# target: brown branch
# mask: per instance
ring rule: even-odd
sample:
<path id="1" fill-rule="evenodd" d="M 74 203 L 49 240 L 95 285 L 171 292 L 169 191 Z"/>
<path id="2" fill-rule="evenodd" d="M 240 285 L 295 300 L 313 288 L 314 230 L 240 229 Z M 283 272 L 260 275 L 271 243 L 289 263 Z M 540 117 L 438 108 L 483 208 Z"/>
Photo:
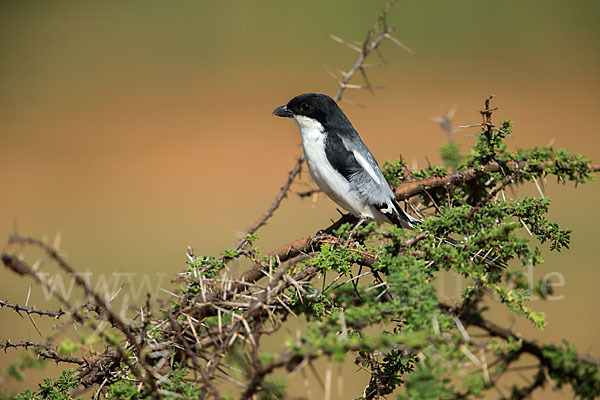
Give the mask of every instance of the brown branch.
<path id="1" fill-rule="evenodd" d="M 509 184 L 513 181 L 512 176 L 508 176 L 496 187 L 490 191 L 485 199 L 484 199 L 467 212 L 466 217 L 467 219 L 471 219 L 475 213 L 479 211 L 483 207 L 489 203 L 495 196 Z"/>
<path id="2" fill-rule="evenodd" d="M 380 44 L 386 39 L 391 39 L 397 44 L 402 44 L 390 36 L 395 29 L 394 27 L 387 27 L 387 18 L 393 6 L 398 0 L 389 0 L 373 27 L 369 30 L 365 39 L 360 49 L 359 56 L 352 67 L 346 72 L 338 83 L 338 88 L 336 94 L 332 97 L 336 102 L 342 99 L 343 92 L 350 87 L 349 83 L 358 70 L 360 71 L 366 82 L 366 86 L 358 86 L 352 85 L 352 87 L 363 89 L 368 89 L 373 91 L 374 87 L 370 84 L 365 71 L 365 62 L 367 58 L 372 52 L 377 50 Z M 380 29 L 382 29 L 381 33 L 375 36 Z M 336 39 L 338 42 L 342 39 Z M 402 45 L 405 49 L 407 48 Z"/>
<path id="3" fill-rule="evenodd" d="M 431 177 L 421 180 L 402 184 L 392 189 L 398 201 L 404 200 L 424 192 L 430 189 L 439 189 L 462 184 L 473 180 L 482 174 L 492 172 L 501 172 L 502 166 L 493 160 L 492 162 L 478 167 L 474 167 L 452 172 L 443 177 Z M 521 172 L 527 165 L 531 171 L 536 172 L 543 172 L 552 162 L 545 162 L 534 166 L 528 165 L 528 161 L 509 161 L 504 164 L 514 168 Z M 600 164 L 589 164 L 589 168 L 595 172 L 600 172 Z"/>
<path id="4" fill-rule="evenodd" d="M 353 217 L 349 215 L 344 216 L 324 230 L 320 233 L 298 239 L 270 252 L 267 256 L 280 262 L 284 262 L 297 256 L 303 254 L 311 253 L 319 250 L 321 246 L 329 237 L 322 233 L 331 232 L 341 227 L 344 223 L 353 221 Z M 254 267 L 240 275 L 235 281 L 239 280 L 247 282 L 255 282 L 264 276 L 262 272 L 262 266 L 256 265 Z"/>
<path id="5" fill-rule="evenodd" d="M 308 360 L 308 361 L 316 359 L 324 355 L 332 355 L 326 349 L 322 348 L 322 353 L 309 350 L 306 353 L 302 354 L 293 353 L 289 350 L 284 353 L 277 359 L 267 364 L 259 370 L 255 372 L 256 379 L 253 378 L 240 398 L 246 400 L 251 399 L 256 390 L 266 375 L 270 374 L 276 369 L 284 367 L 290 372 L 299 366 L 303 361 Z M 363 345 L 360 343 L 356 343 L 350 344 L 346 347 L 346 351 L 355 351 L 360 349 Z"/>
<path id="6" fill-rule="evenodd" d="M 94 292 L 89 285 L 80 275 L 76 273 L 75 269 L 69 265 L 63 257 L 61 257 L 55 249 L 43 242 L 37 239 L 28 237 L 22 237 L 13 233 L 7 242 L 10 244 L 26 244 L 39 247 L 43 250 L 63 269 L 70 275 L 73 276 L 78 286 L 82 287 L 88 296 L 92 298 L 97 305 L 100 306 L 110 322 L 125 334 L 128 340 L 140 350 L 138 342 L 127 324 L 111 310 L 105 299 L 101 297 L 98 293 Z M 31 268 L 28 274 L 37 274 Z M 5 256 L 3 254 L 3 262 Z"/>
<path id="7" fill-rule="evenodd" d="M 526 340 L 519 335 L 507 328 L 504 328 L 488 320 L 484 319 L 481 315 L 473 313 L 462 315 L 461 319 L 465 324 L 478 327 L 486 331 L 491 337 L 499 337 L 505 340 L 513 339 L 516 340 L 522 340 L 520 350 L 521 352 L 530 354 L 534 356 L 547 368 L 551 371 L 555 370 L 550 359 L 543 355 L 542 348 L 534 342 Z M 598 359 L 589 355 L 578 355 L 576 359 L 579 362 L 594 365 L 600 367 L 600 359 Z"/>
<path id="8" fill-rule="evenodd" d="M 230 330 L 227 337 L 222 343 L 215 356 L 212 360 L 208 373 L 211 377 L 219 365 L 223 357 L 233 342 L 237 334 L 237 332 L 244 324 L 249 319 L 259 310 L 266 305 L 273 301 L 279 292 L 288 286 L 282 279 L 292 265 L 289 264 L 278 270 L 260 296 L 250 304 L 247 310 L 238 319 L 238 320 Z"/>
<path id="9" fill-rule="evenodd" d="M 249 253 L 243 249 L 248 242 L 247 236 L 253 234 L 261 227 L 265 225 L 268 220 L 278 208 L 283 200 L 286 196 L 295 178 L 301 171 L 302 164 L 304 160 L 304 155 L 301 155 L 296 162 L 293 168 L 289 173 L 285 183 L 281 188 L 279 193 L 269 208 L 248 230 L 238 242 L 234 249 L 240 255 Z M 202 274 L 214 268 L 213 264 L 205 266 L 197 274 Z M 227 262 L 233 258 L 226 256 L 219 258 L 219 263 Z M 191 248 L 188 248 L 188 255 L 193 261 L 196 257 Z"/>
<path id="10" fill-rule="evenodd" d="M 200 364 L 194 352 L 190 347 L 188 343 L 184 338 L 180 327 L 178 323 L 175 319 L 170 309 L 168 313 L 168 318 L 172 327 L 175 332 L 179 342 L 183 344 L 186 355 L 191 359 L 195 369 L 199 372 L 201 376 L 206 388 L 208 389 L 215 399 L 222 399 L 219 393 L 212 383 L 210 378 L 207 372 Z"/>
<path id="11" fill-rule="evenodd" d="M 91 290 L 85 281 L 79 276 L 75 272 L 58 253 L 57 251 L 39 240 L 32 238 L 26 238 L 13 234 L 9 239 L 9 244 L 19 244 L 32 245 L 40 247 L 60 266 L 75 277 L 76 281 L 79 285 L 83 286 L 88 294 L 92 293 L 97 305 L 101 306 L 106 314 L 109 321 L 127 336 L 130 341 L 136 348 L 142 357 L 142 353 L 140 345 L 124 322 L 112 312 L 102 298 Z M 98 335 L 115 347 L 122 361 L 129 367 L 131 371 L 140 382 L 145 382 L 149 389 L 153 398 L 159 399 L 156 383 L 152 377 L 152 372 L 151 368 L 147 362 L 140 363 L 146 371 L 148 375 L 146 380 L 142 375 L 136 363 L 132 363 L 125 351 L 121 343 L 117 342 L 103 330 L 99 330 L 97 324 L 90 320 L 86 321 L 77 313 L 71 313 L 73 319 L 82 324 L 86 322 L 90 328 L 98 331 Z M 48 285 L 37 273 L 34 269 L 14 255 L 3 253 L 1 257 L 2 261 L 7 268 L 20 275 L 25 276 L 29 275 L 39 284 L 46 288 L 55 297 L 68 308 L 72 308 L 71 304 L 61 295 L 57 292 L 51 289 Z"/>
<path id="12" fill-rule="evenodd" d="M 235 249 L 239 250 L 243 248 L 247 242 L 245 237 L 248 235 L 253 234 L 261 227 L 266 224 L 266 221 L 270 218 L 280 205 L 282 201 L 286 196 L 289 190 L 291 185 L 296 177 L 301 171 L 302 164 L 304 160 L 304 156 L 302 154 L 297 160 L 293 169 L 289 172 L 287 180 L 281 188 L 279 193 L 269 208 L 248 230 L 242 239 L 238 243 Z"/>
<path id="13" fill-rule="evenodd" d="M 317 188 L 312 188 L 314 189 L 311 189 L 296 193 L 300 198 L 304 198 L 309 197 L 316 193 L 320 193 L 323 191 Z"/>
<path id="14" fill-rule="evenodd" d="M 82 365 L 87 364 L 86 360 L 80 358 L 72 357 L 58 353 L 55 349 L 53 349 L 49 343 L 45 343 L 28 341 L 12 342 L 9 340 L 5 340 L 4 342 L 0 342 L 0 346 L 5 352 L 9 348 L 23 348 L 27 350 L 31 347 L 35 350 L 36 354 L 45 359 L 51 359 L 58 363 L 58 362 L 62 362 Z"/>
<path id="15" fill-rule="evenodd" d="M 425 192 L 426 190 L 444 188 L 461 184 L 475 180 L 482 174 L 489 172 L 497 172 L 501 171 L 502 166 L 496 162 L 491 162 L 482 166 L 452 172 L 444 177 L 432 177 L 417 181 L 404 183 L 394 188 L 393 189 L 396 196 L 397 200 L 401 201 Z M 321 234 L 317 234 L 297 239 L 271 252 L 267 256 L 277 259 L 281 262 L 285 261 L 302 254 L 318 251 L 325 238 Z M 255 282 L 264 276 L 261 266 L 255 266 L 241 274 L 236 280 L 240 280 L 248 282 Z M 527 161 L 512 162 L 506 162 L 507 166 L 515 168 L 521 172 L 527 165 L 531 171 L 538 172 L 544 171 L 552 162 L 541 163 L 535 166 L 528 166 Z M 351 216 L 345 216 L 324 230 L 326 232 L 331 232 L 340 227 L 343 223 L 352 221 Z M 600 164 L 589 164 L 590 168 L 596 172 L 600 172 Z"/>
<path id="16" fill-rule="evenodd" d="M 57 311 L 43 310 L 37 309 L 35 306 L 31 307 L 22 306 L 18 304 L 13 304 L 8 301 L 0 300 L 0 310 L 4 308 L 4 307 L 12 309 L 17 313 L 24 312 L 28 314 L 35 314 L 43 316 L 49 316 L 53 318 L 58 318 L 64 315 L 69 314 L 61 308 Z"/>

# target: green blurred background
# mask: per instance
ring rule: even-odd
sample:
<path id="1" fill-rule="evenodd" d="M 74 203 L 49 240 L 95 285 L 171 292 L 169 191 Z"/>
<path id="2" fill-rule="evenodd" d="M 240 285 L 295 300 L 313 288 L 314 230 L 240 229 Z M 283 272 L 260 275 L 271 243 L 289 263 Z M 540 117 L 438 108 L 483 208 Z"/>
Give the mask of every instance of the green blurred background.
<path id="1" fill-rule="evenodd" d="M 301 150 L 299 132 L 291 123 L 272 117 L 270 112 L 296 94 L 311 91 L 333 94 L 337 86 L 324 69 L 347 70 L 358 54 L 328 38 L 330 32 L 350 41 L 362 40 L 383 6 L 384 1 L 225 2 L 105 1 L 4 1 L 0 3 L 0 220 L 0 238 L 7 238 L 15 222 L 21 234 L 53 239 L 59 231 L 64 251 L 76 269 L 93 273 L 93 277 L 116 272 L 147 274 L 155 284 L 163 273 L 162 287 L 173 289 L 170 278 L 184 268 L 186 246 L 190 245 L 199 253 L 216 253 L 233 245 L 239 236 L 270 204 Z M 537 1 L 425 0 L 400 2 L 393 10 L 389 22 L 398 27 L 395 36 L 415 51 L 412 56 L 390 42 L 381 45 L 388 67 L 371 70 L 371 83 L 387 87 L 373 96 L 367 91 L 346 91 L 346 98 L 366 106 L 341 105 L 380 163 L 401 155 L 413 166 L 439 161 L 438 150 L 446 136 L 430 118 L 457 106 L 455 125 L 480 122 L 478 111 L 487 95 L 496 94 L 496 120 L 511 119 L 517 122 L 508 146 L 516 149 L 553 142 L 600 162 L 600 140 L 597 134 L 600 80 L 600 1 Z M 571 251 L 546 255 L 547 263 L 534 269 L 536 279 L 556 270 L 564 276 L 565 285 L 555 290 L 564 300 L 530 304 L 548 313 L 549 328 L 538 333 L 522 319 L 515 322 L 518 330 L 544 341 L 572 340 L 581 351 L 600 356 L 597 281 L 599 277 L 596 228 L 600 221 L 597 209 L 598 183 L 576 188 L 547 183 L 544 191 L 553 199 L 551 218 L 574 230 Z M 301 200 L 292 194 L 261 234 L 260 247 L 266 250 L 321 228 L 337 215 L 334 204 L 325 198 Z M 1 310 L 0 339 L 42 340 L 30 322 L 7 310 Z M 30 282 L 1 270 L 0 298 L 24 304 Z M 32 387 L 48 372 L 30 372 L 22 382 L 2 378 L 2 390 Z M 367 377 L 353 378 L 354 367 L 344 366 L 346 395 L 360 393 Z M 466 150 L 473 143 L 475 130 L 457 132 L 456 138 Z M 47 307 L 41 288 L 33 287 L 29 304 Z M 16 350 L 0 357 L 1 368 L 15 360 Z M 292 382 L 290 386 L 303 395 L 302 383 Z M 526 188 L 523 193 L 537 194 L 536 189 Z M 554 396 L 571 396 L 567 390 Z M 41 324 L 44 335 L 51 327 Z"/>

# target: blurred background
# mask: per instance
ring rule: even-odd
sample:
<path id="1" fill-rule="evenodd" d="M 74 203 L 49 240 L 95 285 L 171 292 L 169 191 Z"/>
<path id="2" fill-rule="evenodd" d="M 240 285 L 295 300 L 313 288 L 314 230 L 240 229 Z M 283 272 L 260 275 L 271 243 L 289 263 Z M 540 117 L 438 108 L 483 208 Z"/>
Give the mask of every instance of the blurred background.
<path id="1" fill-rule="evenodd" d="M 185 268 L 185 249 L 189 244 L 198 254 L 215 254 L 234 245 L 240 234 L 268 208 L 301 151 L 298 129 L 288 121 L 270 116 L 273 109 L 298 94 L 310 91 L 334 94 L 337 86 L 326 71 L 348 70 L 358 54 L 328 38 L 330 33 L 350 41 L 362 41 L 386 2 L 382 1 L 309 1 L 299 2 L 173 2 L 151 1 L 105 2 L 0 2 L 0 23 L 0 240 L 4 242 L 15 225 L 20 234 L 61 241 L 60 246 L 76 270 L 91 273 L 92 280 L 118 272 L 132 274 L 137 285 L 145 275 L 153 287 L 176 288 L 170 279 Z M 522 148 L 553 143 L 600 162 L 600 139 L 597 133 L 600 79 L 599 1 L 554 1 L 406 0 L 394 6 L 389 21 L 398 28 L 394 35 L 415 52 L 411 55 L 389 41 L 380 48 L 389 66 L 370 70 L 371 83 L 386 86 L 374 96 L 366 91 L 346 91 L 345 97 L 366 107 L 342 103 L 344 110 L 380 163 L 403 156 L 413 167 L 439 161 L 438 148 L 447 140 L 437 124 L 430 120 L 456 106 L 455 125 L 479 123 L 484 98 L 496 94 L 496 120 L 509 119 L 516 121 L 509 147 Z M 574 231 L 571 250 L 553 254 L 545 252 L 546 263 L 534 269 L 535 280 L 559 271 L 565 284 L 554 291 L 563 300 L 531 303 L 532 308 L 548 312 L 548 329 L 538 332 L 524 320 L 498 320 L 544 342 L 573 341 L 580 350 L 600 357 L 597 282 L 600 275 L 596 253 L 600 185 L 594 183 L 576 188 L 546 182 L 544 192 L 552 198 L 551 218 Z M 258 245 L 265 251 L 326 226 L 337 214 L 334 204 L 326 198 L 301 199 L 291 194 L 261 234 Z M 43 340 L 29 321 L 6 309 L 0 312 L 0 339 Z M 1 269 L 0 299 L 25 304 L 30 281 Z M 57 373 L 52 369 L 28 372 L 24 381 L 2 378 L 2 391 L 36 387 L 40 377 Z M 41 288 L 33 287 L 28 304 L 44 308 L 58 307 L 55 302 L 46 303 Z M 345 380 L 346 396 L 359 393 L 367 382 L 365 375 Z M 462 130 L 454 135 L 465 151 L 474 143 L 476 130 Z M 14 361 L 17 351 L 11 349 L 0 357 L 0 369 Z M 289 386 L 303 396 L 302 383 L 291 381 Z M 343 368 L 347 375 L 355 372 L 352 360 Z M 537 194 L 537 190 L 525 187 L 523 193 Z M 567 389 L 552 396 L 571 396 Z M 307 186 L 294 185 L 296 192 Z"/>

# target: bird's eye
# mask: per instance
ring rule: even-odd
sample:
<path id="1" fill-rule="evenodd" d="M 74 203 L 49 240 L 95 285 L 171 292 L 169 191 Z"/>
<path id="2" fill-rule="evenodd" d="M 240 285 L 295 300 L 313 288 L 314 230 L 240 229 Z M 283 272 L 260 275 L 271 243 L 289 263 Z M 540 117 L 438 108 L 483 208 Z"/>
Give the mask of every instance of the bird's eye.
<path id="1" fill-rule="evenodd" d="M 302 112 L 306 112 L 305 113 L 309 111 L 310 109 L 310 105 L 307 103 L 302 103 L 300 107 Z"/>

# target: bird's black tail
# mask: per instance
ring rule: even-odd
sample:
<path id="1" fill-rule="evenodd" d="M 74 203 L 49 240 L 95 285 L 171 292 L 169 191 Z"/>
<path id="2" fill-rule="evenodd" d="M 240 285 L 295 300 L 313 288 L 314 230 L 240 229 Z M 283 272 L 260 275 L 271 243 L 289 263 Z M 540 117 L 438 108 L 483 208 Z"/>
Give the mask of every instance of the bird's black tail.
<path id="1" fill-rule="evenodd" d="M 399 227 L 413 229 L 414 227 L 422 224 L 422 221 L 415 218 L 406 213 L 400 206 L 397 201 L 393 200 L 393 204 L 395 213 L 394 212 L 389 215 L 385 214 L 391 222 Z"/>

